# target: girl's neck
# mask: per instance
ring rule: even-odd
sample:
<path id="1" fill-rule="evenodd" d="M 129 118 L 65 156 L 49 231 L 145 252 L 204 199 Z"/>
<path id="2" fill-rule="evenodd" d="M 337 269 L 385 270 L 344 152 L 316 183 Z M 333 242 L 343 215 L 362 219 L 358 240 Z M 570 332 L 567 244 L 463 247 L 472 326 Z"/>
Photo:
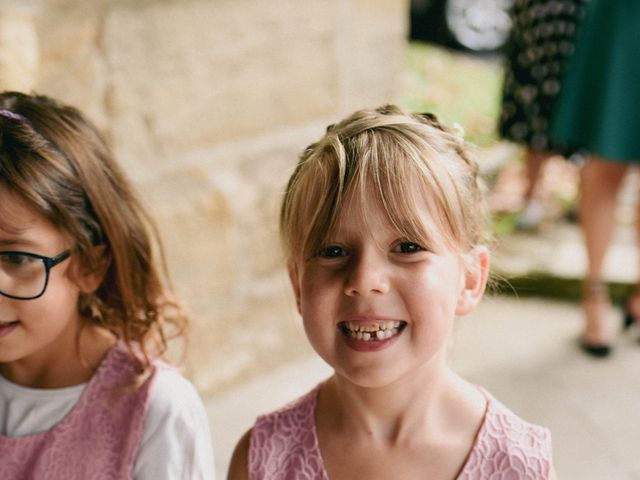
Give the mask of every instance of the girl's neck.
<path id="1" fill-rule="evenodd" d="M 112 348 L 116 341 L 115 337 L 104 329 L 90 325 L 86 325 L 79 331 L 77 339 L 65 347 L 63 355 L 58 355 L 52 358 L 43 351 L 28 358 L 5 364 L 0 364 L 0 373 L 8 380 L 16 384 L 31 388 L 47 389 L 68 387 L 86 383 L 91 377 L 107 353 Z"/>
<path id="2" fill-rule="evenodd" d="M 417 436 L 439 438 L 451 430 L 453 418 L 477 420 L 478 412 L 485 409 L 485 400 L 481 392 L 444 366 L 428 374 L 429 379 L 422 375 L 415 375 L 400 379 L 392 384 L 377 388 L 365 388 L 357 386 L 345 379 L 334 375 L 321 389 L 319 400 L 318 421 L 330 422 L 330 427 L 352 435 L 365 435 L 376 441 L 390 445 L 408 441 Z"/>

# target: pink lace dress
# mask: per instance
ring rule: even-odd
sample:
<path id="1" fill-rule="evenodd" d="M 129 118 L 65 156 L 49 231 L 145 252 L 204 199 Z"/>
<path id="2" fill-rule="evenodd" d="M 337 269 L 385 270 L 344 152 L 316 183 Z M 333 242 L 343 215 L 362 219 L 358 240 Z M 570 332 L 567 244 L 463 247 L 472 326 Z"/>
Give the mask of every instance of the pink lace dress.
<path id="1" fill-rule="evenodd" d="M 551 467 L 551 437 L 548 429 L 531 424 L 521 419 L 484 390 L 488 402 L 487 411 L 474 445 L 457 480 L 487 480 L 491 479 L 516 480 L 547 480 Z M 282 409 L 258 418 L 252 431 L 249 452 L 249 480 L 286 480 L 329 480 L 322 459 L 315 427 L 315 411 L 319 386 L 306 395 Z"/>
<path id="2" fill-rule="evenodd" d="M 150 389 L 155 375 L 151 375 L 140 387 L 134 388 L 132 383 L 137 373 L 136 368 L 129 353 L 120 345 L 111 349 L 88 384 L 79 401 L 69 413 L 51 429 L 40 433 L 18 437 L 0 436 L 0 479 L 97 480 L 121 480 L 131 478 L 136 457 L 142 439 Z"/>

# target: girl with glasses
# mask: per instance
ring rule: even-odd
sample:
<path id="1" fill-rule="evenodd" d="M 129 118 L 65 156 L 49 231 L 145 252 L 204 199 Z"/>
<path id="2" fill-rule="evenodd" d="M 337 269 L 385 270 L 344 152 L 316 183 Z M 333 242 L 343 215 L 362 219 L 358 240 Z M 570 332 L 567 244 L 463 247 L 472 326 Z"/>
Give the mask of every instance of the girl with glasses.
<path id="1" fill-rule="evenodd" d="M 0 478 L 97 479 L 136 479 L 213 478 L 213 461 L 206 413 L 194 387 L 174 369 L 160 360 L 169 339 L 183 335 L 187 319 L 167 287 L 168 278 L 156 229 L 98 131 L 78 110 L 42 96 L 5 92 L 0 94 L 0 413 Z"/>

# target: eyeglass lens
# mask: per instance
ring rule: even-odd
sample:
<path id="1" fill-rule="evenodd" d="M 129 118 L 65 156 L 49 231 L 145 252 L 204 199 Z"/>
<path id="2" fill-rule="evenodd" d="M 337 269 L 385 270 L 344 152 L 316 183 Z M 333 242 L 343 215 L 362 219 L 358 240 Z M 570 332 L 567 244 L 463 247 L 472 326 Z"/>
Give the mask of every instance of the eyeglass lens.
<path id="1" fill-rule="evenodd" d="M 30 298 L 40 295 L 44 289 L 47 281 L 47 269 L 43 259 L 29 254 L 16 252 L 9 252 L 7 253 L 0 253 L 0 292 L 9 296 L 20 298 Z"/>

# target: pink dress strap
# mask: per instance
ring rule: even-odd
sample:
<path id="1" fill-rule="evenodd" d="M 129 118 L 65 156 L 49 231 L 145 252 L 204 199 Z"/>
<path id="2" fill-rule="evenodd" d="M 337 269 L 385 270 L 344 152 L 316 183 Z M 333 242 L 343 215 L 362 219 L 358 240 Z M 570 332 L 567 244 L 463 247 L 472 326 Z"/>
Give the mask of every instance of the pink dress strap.
<path id="1" fill-rule="evenodd" d="M 477 435 L 475 443 L 457 480 L 489 480 L 495 478 L 521 480 L 545 480 L 549 478 L 552 462 L 551 434 L 547 428 L 532 424 L 520 418 L 482 388 L 481 390 L 487 399 L 487 409 L 483 423 Z"/>
<path id="2" fill-rule="evenodd" d="M 131 478 L 137 454 L 142 440 L 150 390 L 155 374 L 150 375 L 142 385 L 136 385 L 137 367 L 130 354 L 120 344 L 111 349 L 91 379 L 77 404 L 62 420 L 49 430 L 31 435 L 16 437 L 0 436 L 0 479 L 97 480 L 122 480 Z"/>

